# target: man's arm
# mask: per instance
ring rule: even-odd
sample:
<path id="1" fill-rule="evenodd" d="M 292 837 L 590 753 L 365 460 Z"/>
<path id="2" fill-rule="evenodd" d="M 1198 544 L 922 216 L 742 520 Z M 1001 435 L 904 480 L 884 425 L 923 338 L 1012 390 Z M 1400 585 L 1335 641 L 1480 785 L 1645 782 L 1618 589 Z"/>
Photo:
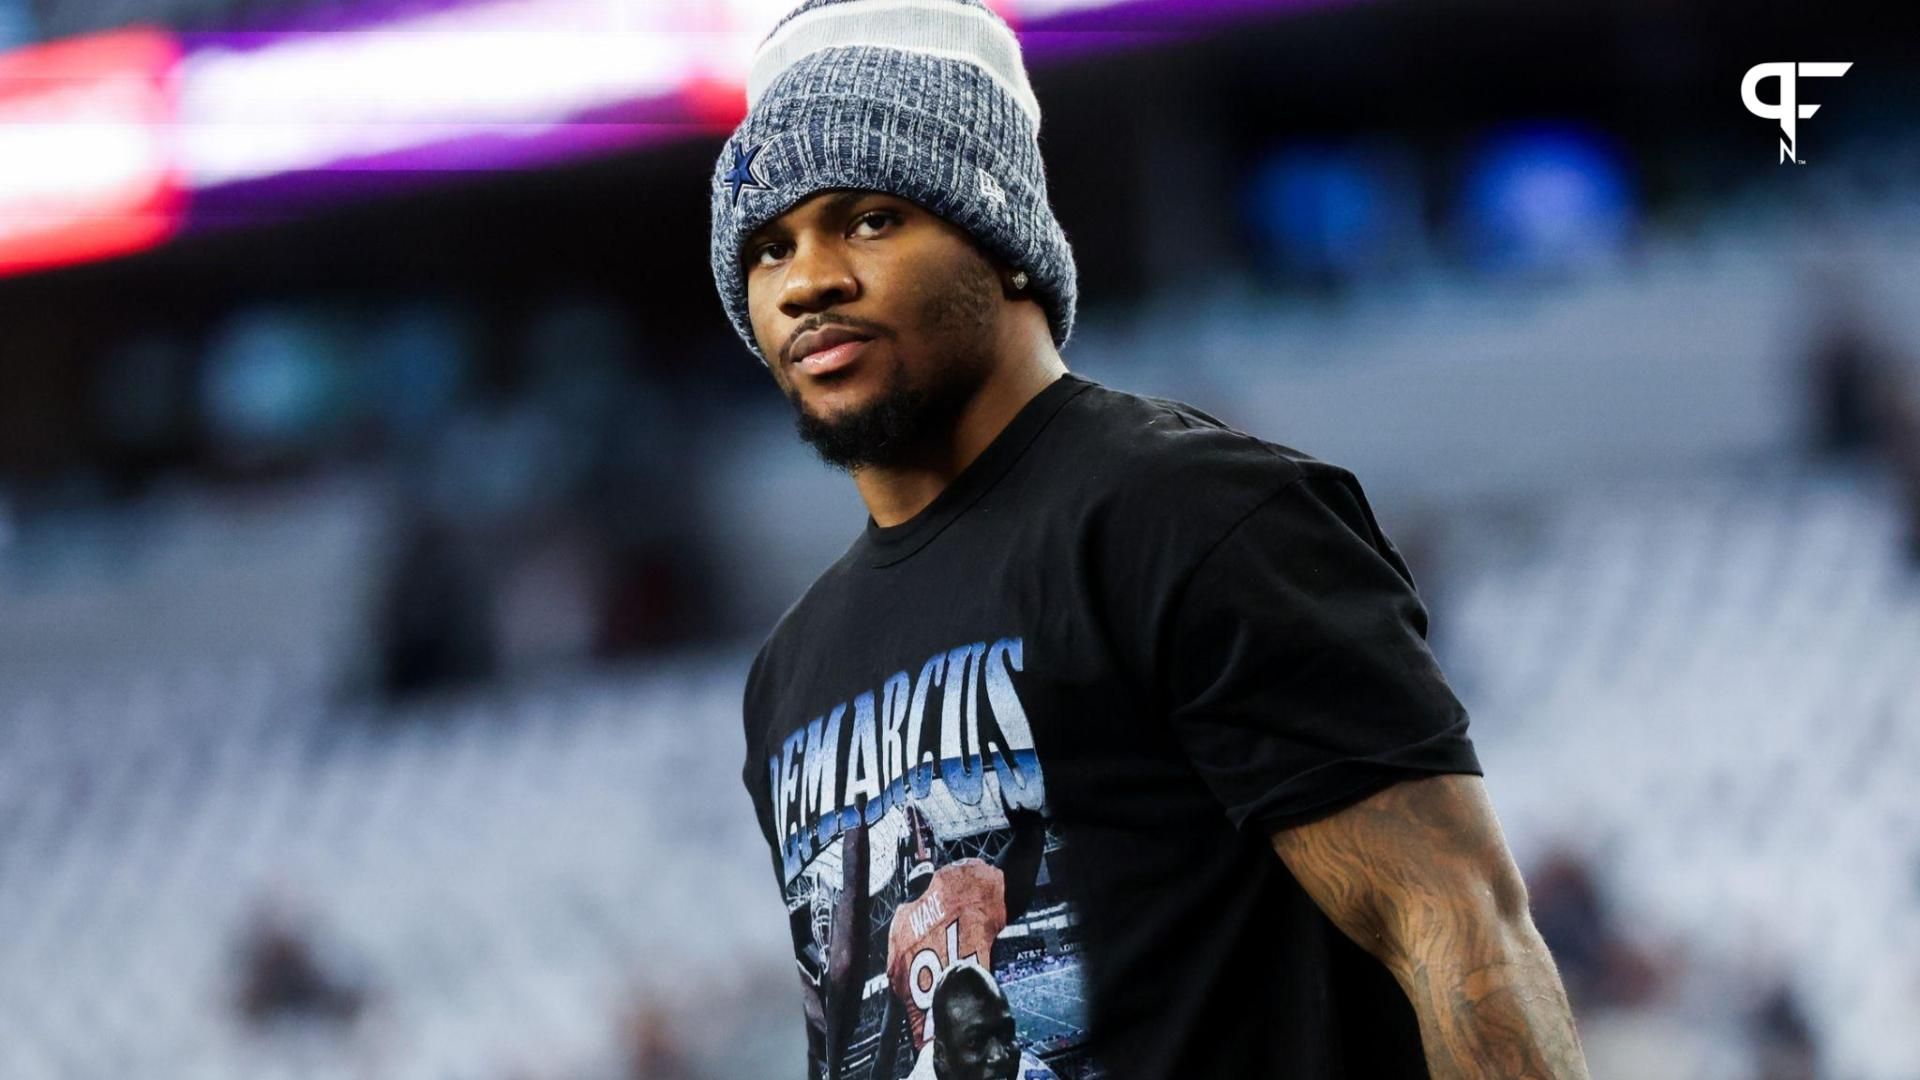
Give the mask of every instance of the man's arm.
<path id="1" fill-rule="evenodd" d="M 1005 894 L 1006 918 L 1009 923 L 1017 921 L 1025 915 L 1034 893 L 1039 866 L 1045 843 L 1045 821 L 1037 812 L 1020 810 L 1008 812 L 1009 822 L 1015 833 L 1001 856 L 999 867 L 1005 876 Z"/>
<path id="2" fill-rule="evenodd" d="M 841 862 L 842 878 L 833 913 L 822 989 L 825 999 L 828 1075 L 838 1077 L 843 1064 L 839 1059 L 855 1029 L 860 1008 L 860 974 L 864 971 L 868 943 L 865 935 L 868 875 L 868 848 L 866 830 L 859 827 L 843 834 L 841 842 Z"/>
<path id="3" fill-rule="evenodd" d="M 1525 887 L 1509 853 L 1479 776 L 1443 775 L 1403 781 L 1324 819 L 1272 833 L 1272 846 L 1316 903 L 1343 932 L 1384 963 L 1405 990 L 1417 1013 L 1427 1062 L 1435 1080 L 1462 1078 L 1586 1080 L 1588 1073 L 1560 977 L 1530 917 Z"/>

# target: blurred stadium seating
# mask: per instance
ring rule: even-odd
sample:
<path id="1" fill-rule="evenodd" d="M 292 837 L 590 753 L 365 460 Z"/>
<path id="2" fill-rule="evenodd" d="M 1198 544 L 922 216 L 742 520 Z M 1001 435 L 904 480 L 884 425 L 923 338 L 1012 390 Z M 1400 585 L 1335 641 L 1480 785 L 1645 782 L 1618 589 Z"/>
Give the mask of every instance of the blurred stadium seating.
<path id="1" fill-rule="evenodd" d="M 658 1002 L 680 1013 L 718 1075 L 749 1075 L 793 1057 L 782 1028 L 716 1030 L 697 1020 L 714 1009 L 742 1018 L 771 995 L 787 1007 L 786 923 L 765 883 L 766 857 L 749 817 L 714 811 L 738 796 L 736 657 L 686 655 L 636 669 L 394 707 L 329 706 L 304 674 L 269 661 L 186 668 L 163 676 L 11 701 L 5 709 L 0 914 L 10 929 L 0 950 L 0 1071 L 9 1077 L 141 1075 L 193 1077 L 354 1076 L 622 1076 L 621 1010 Z M 293 1006 L 282 1024 L 240 1022 L 245 928 L 263 919 L 311 939 L 326 971 L 372 1005 L 349 1021 Z"/>
<path id="2" fill-rule="evenodd" d="M 1531 509 L 1519 543 L 1478 516 L 1462 517 L 1463 578 L 1450 584 L 1450 673 L 1476 709 L 1488 779 L 1518 858 L 1535 867 L 1552 849 L 1572 847 L 1604 872 L 1617 905 L 1618 932 L 1670 966 L 1655 1015 L 1680 1015 L 1738 1048 L 1745 1011 L 1788 972 L 1831 1045 L 1833 1076 L 1908 1076 L 1920 1063 L 1920 1043 L 1905 1020 L 1915 1005 L 1920 809 L 1912 795 L 1920 754 L 1920 568 L 1909 552 L 1898 492 L 1881 471 L 1852 466 L 1786 468 L 1576 491 Z M 1737 1058 L 1728 1075 L 1758 1075 L 1755 1063 Z"/>

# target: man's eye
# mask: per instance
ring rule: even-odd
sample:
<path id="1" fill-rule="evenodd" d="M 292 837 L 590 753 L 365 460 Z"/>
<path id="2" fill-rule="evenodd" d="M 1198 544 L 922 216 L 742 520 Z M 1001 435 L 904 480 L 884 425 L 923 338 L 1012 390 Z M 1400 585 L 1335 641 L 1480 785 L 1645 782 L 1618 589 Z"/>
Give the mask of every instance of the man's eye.
<path id="1" fill-rule="evenodd" d="M 779 242 L 771 242 L 760 245 L 749 252 L 748 261 L 749 266 L 755 266 L 764 264 L 769 253 L 775 253 L 785 245 Z"/>
<path id="2" fill-rule="evenodd" d="M 899 220 L 898 215 L 892 211 L 882 210 L 874 210 L 861 214 L 856 220 L 856 227 L 862 226 L 872 223 L 877 223 L 875 227 Z"/>

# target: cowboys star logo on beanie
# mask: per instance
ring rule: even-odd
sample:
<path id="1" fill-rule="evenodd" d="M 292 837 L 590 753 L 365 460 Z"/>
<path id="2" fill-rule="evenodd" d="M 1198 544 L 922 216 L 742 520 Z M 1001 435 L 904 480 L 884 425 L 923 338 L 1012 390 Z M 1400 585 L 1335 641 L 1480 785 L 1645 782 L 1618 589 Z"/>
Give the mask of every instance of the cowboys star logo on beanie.
<path id="1" fill-rule="evenodd" d="M 804 0 L 778 23 L 758 48 L 748 77 L 748 113 L 723 147 L 711 179 L 710 261 L 719 295 L 736 332 L 764 364 L 749 318 L 741 246 L 748 235 L 814 193 L 835 187 L 877 190 L 909 199 L 964 230 L 985 250 L 1028 275 L 1031 294 L 1045 309 L 1055 346 L 1064 346 L 1071 332 L 1078 293 L 1072 250 L 1049 205 L 1038 142 L 1040 115 L 1015 35 L 1003 20 L 980 0 Z"/>

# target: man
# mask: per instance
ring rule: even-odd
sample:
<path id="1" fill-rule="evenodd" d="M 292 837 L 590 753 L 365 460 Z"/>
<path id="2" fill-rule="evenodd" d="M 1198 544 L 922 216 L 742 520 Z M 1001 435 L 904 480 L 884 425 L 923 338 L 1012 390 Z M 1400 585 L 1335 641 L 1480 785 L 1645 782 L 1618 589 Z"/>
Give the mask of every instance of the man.
<path id="1" fill-rule="evenodd" d="M 994 943 L 1010 921 L 1023 917 L 1041 853 L 1041 823 L 1031 811 L 1025 814 L 1002 858 L 1004 868 L 977 857 L 960 858 L 936 868 L 933 838 L 922 814 L 909 806 L 907 817 L 909 842 L 905 898 L 895 907 L 888 935 L 888 981 L 911 1029 L 913 1048 L 917 1053 L 926 1041 L 925 1020 L 943 971 L 960 962 L 990 963 Z"/>
<path id="2" fill-rule="evenodd" d="M 1048 205 L 1037 140 L 1039 115 L 1012 32 L 977 0 L 807 0 L 762 43 L 749 80 L 749 113 L 722 150 L 711 188 L 713 273 L 730 320 L 795 408 L 801 436 L 829 463 L 848 470 L 870 513 L 863 534 L 784 616 L 755 658 L 745 686 L 746 783 L 791 911 L 855 851 L 875 864 L 851 883 L 867 916 L 831 948 L 855 970 L 825 987 L 827 1023 L 808 1022 L 810 1075 L 898 1080 L 908 1059 L 885 1030 L 884 936 L 906 895 L 895 866 L 877 859 L 920 813 L 979 850 L 1005 844 L 1015 814 L 1041 814 L 1049 837 L 1035 881 L 1048 900 L 1002 931 L 1006 961 L 980 956 L 1006 996 L 1018 1046 L 1068 1080 L 1273 1077 L 1585 1077 L 1566 998 L 1485 795 L 1462 708 L 1427 649 L 1425 606 L 1351 473 L 1296 450 L 1250 437 L 1187 405 L 1114 391 L 1066 371 L 1058 351 L 1070 335 L 1076 302 L 1073 254 Z M 797 953 L 809 950 L 808 920 L 794 920 Z"/>
<path id="3" fill-rule="evenodd" d="M 992 975 L 970 959 L 957 965 L 943 977 L 931 1001 L 936 1019 L 932 1035 L 907 1080 L 1057 1080 L 1056 1074 L 1030 1054 L 1022 1054 L 1015 1042 L 1015 1025 L 1012 1012 Z"/>

